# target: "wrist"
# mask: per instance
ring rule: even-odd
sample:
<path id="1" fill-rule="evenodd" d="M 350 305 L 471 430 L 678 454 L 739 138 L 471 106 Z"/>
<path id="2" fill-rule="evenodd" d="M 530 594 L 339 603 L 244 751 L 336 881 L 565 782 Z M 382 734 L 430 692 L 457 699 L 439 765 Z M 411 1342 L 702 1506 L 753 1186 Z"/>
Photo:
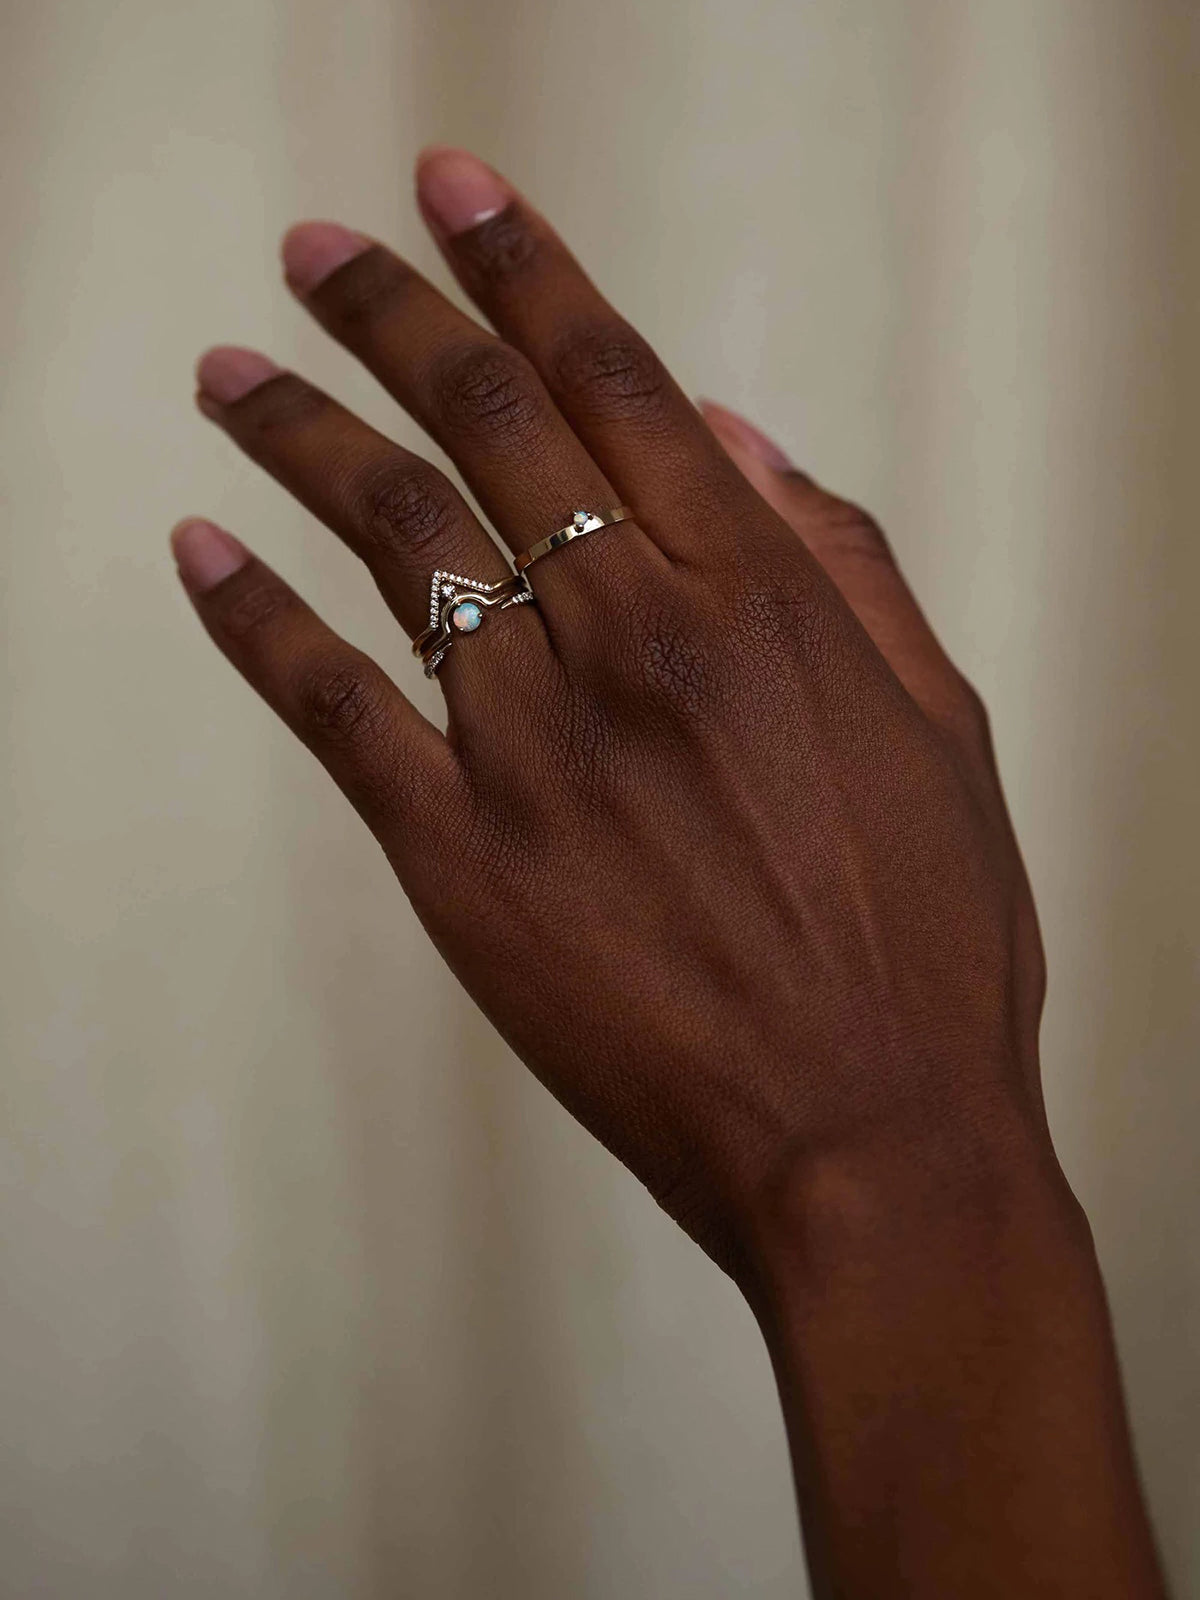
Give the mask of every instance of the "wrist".
<path id="1" fill-rule="evenodd" d="M 817 1589 L 856 1597 L 886 1593 L 999 1597 L 1030 1592 L 1032 1573 L 1039 1593 L 1162 1598 L 1152 1541 L 1143 1513 L 1127 1433 L 1105 1299 L 1088 1228 L 1043 1132 L 1019 1127 L 913 1140 L 866 1141 L 797 1158 L 781 1173 L 754 1213 L 747 1292 L 769 1348 L 783 1401 Z"/>
<path id="2" fill-rule="evenodd" d="M 1010 1268 L 1027 1257 L 1031 1265 L 1060 1255 L 1091 1262 L 1093 1255 L 1089 1225 L 1062 1172 L 1045 1127 L 1016 1114 L 926 1126 L 915 1132 L 894 1125 L 833 1144 L 799 1145 L 769 1173 L 743 1214 L 745 1291 L 761 1321 L 776 1316 L 782 1299 L 813 1294 L 847 1276 L 904 1277 L 918 1260 L 926 1272 L 943 1259 L 950 1268 L 965 1259 L 978 1268 L 1004 1261 Z"/>

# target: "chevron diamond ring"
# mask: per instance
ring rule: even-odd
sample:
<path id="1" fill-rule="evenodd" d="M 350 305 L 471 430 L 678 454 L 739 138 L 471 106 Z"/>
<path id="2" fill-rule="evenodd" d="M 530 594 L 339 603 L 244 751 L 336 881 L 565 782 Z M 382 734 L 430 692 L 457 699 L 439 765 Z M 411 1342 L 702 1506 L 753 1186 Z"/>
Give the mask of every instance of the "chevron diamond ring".
<path id="1" fill-rule="evenodd" d="M 459 635 L 472 633 L 480 627 L 489 611 L 500 610 L 534 600 L 534 596 L 523 576 L 516 574 L 495 584 L 490 584 L 438 569 L 433 575 L 430 594 L 430 624 L 413 642 L 413 653 L 421 658 L 426 676 L 433 677 L 439 665 Z"/>

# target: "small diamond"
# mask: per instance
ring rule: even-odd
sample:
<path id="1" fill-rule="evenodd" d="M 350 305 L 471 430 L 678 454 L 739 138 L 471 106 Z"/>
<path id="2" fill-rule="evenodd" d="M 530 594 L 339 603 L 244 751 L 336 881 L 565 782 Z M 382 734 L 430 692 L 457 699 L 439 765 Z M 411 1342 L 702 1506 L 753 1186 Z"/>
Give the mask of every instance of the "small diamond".
<path id="1" fill-rule="evenodd" d="M 455 629 L 464 633 L 474 631 L 480 626 L 482 619 L 482 611 L 480 606 L 472 601 L 464 601 L 455 607 L 451 615 L 451 622 Z"/>

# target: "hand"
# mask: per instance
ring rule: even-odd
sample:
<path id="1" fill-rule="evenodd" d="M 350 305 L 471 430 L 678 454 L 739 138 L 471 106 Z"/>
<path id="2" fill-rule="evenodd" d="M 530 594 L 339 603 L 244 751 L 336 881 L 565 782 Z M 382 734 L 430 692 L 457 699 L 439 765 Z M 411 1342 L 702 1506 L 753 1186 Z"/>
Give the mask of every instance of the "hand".
<path id="1" fill-rule="evenodd" d="M 213 639 L 328 768 L 376 835 L 438 948 L 517 1053 L 718 1261 L 742 1275 L 748 1217 L 817 1154 L 863 1140 L 942 1147 L 954 1157 L 1042 1138 L 1035 1044 L 1044 978 L 1032 903 L 999 788 L 980 702 L 937 645 L 871 519 L 792 470 L 730 415 L 710 407 L 711 431 L 640 337 L 607 305 L 543 220 L 489 170 L 463 156 L 437 152 L 421 167 L 421 208 L 461 284 L 501 335 L 487 333 L 384 247 L 331 224 L 301 225 L 284 244 L 290 287 L 452 457 L 505 545 L 517 552 L 570 519 L 574 507 L 633 506 L 637 517 L 538 560 L 527 573 L 538 602 L 494 615 L 451 650 L 440 670 L 449 722 L 443 738 L 375 665 L 332 634 L 279 579 L 228 537 L 192 522 L 175 539 L 182 576 Z M 511 569 L 497 544 L 442 473 L 383 437 L 305 381 L 248 351 L 215 350 L 199 366 L 200 409 L 361 555 L 401 625 L 412 635 L 425 626 L 435 568 L 494 582 Z"/>
<path id="2" fill-rule="evenodd" d="M 381 245 L 327 223 L 293 229 L 283 248 L 290 286 L 331 334 L 355 353 L 454 460 L 502 542 L 519 553 L 585 509 L 632 505 L 637 520 L 586 535 L 527 569 L 537 603 L 491 613 L 441 663 L 448 732 L 435 730 L 373 662 L 339 639 L 267 568 L 211 523 L 182 523 L 174 538 L 182 577 L 212 638 L 327 767 L 376 835 L 438 948 L 523 1060 L 741 1284 L 758 1314 L 780 1377 L 816 1592 L 866 1600 L 879 1596 L 1162 1595 L 1133 1471 L 1101 1287 L 1085 1228 L 1054 1161 L 1041 1109 L 1036 1042 L 1044 973 L 1032 901 L 1003 803 L 980 702 L 937 645 L 871 519 L 795 472 L 759 434 L 716 406 L 700 415 L 528 205 L 473 157 L 441 150 L 421 164 L 418 192 L 425 216 L 460 282 L 500 335 L 487 333 Z M 491 584 L 511 571 L 499 547 L 445 476 L 254 352 L 217 349 L 200 363 L 200 408 L 361 556 L 403 628 L 423 629 L 436 568 Z"/>

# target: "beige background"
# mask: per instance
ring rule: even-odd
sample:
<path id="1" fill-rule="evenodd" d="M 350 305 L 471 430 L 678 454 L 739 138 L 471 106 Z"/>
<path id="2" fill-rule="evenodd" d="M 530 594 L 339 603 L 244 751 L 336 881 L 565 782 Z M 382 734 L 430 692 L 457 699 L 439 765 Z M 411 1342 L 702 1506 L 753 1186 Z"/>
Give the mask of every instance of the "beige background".
<path id="1" fill-rule="evenodd" d="M 472 143 L 529 189 L 691 387 L 750 411 L 820 475 L 878 510 L 942 632 L 991 703 L 1004 771 L 1042 908 L 1053 976 L 1045 1036 L 1048 1095 L 1064 1161 L 1090 1209 L 1110 1285 L 1145 1475 L 1177 1594 L 1200 1596 L 1200 1268 L 1197 1263 L 1197 583 L 1199 9 L 1187 0 L 339 0 L 5 0 L 0 82 L 5 674 L 3 1068 L 0 1074 L 0 1593 L 7 1597 L 589 1597 L 792 1596 L 803 1592 L 781 1428 L 757 1333 L 728 1285 L 504 1053 L 429 951 L 371 842 L 321 774 L 215 656 L 176 590 L 163 540 L 177 515 L 208 511 L 245 535 L 421 694 L 404 649 L 351 560 L 191 413 L 189 363 L 208 341 L 249 341 L 297 364 L 411 440 L 366 381 L 318 337 L 277 283 L 275 240 L 290 219 L 331 214 L 385 235 L 433 268 L 408 192 L 411 160 L 427 139 Z"/>

